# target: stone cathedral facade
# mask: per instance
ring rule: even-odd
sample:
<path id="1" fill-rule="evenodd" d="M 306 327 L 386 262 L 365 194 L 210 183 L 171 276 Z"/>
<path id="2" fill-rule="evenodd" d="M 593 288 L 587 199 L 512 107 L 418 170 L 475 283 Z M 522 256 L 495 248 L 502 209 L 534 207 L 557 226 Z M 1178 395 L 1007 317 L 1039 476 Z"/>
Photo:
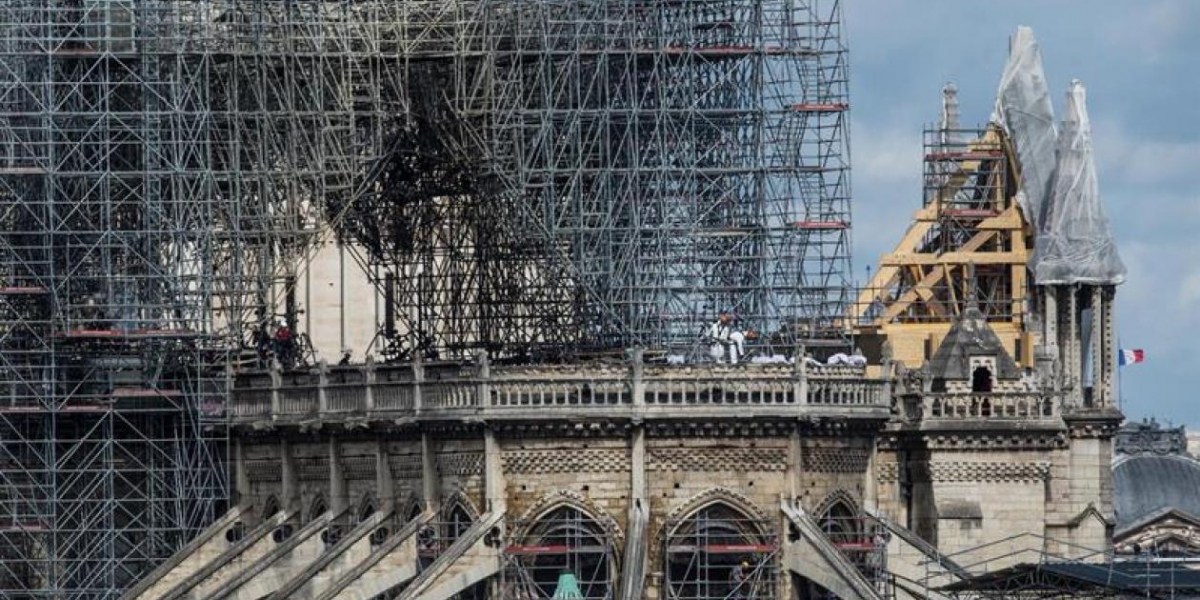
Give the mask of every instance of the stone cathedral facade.
<path id="1" fill-rule="evenodd" d="M 927 597 L 932 589 L 972 575 L 974 565 L 1004 566 L 1033 551 L 1077 558 L 1110 546 L 1114 522 L 1111 475 L 1112 439 L 1121 420 L 1115 396 L 1114 299 L 1123 274 L 1098 197 L 1058 190 L 1056 178 L 1080 174 L 1094 183 L 1081 88 L 1071 85 L 1063 132 L 1040 131 L 1026 119 L 1035 109 L 1003 111 L 984 129 L 960 128 L 953 88 L 946 89 L 942 123 L 926 139 L 926 195 L 898 249 L 884 257 L 844 323 L 867 364 L 834 364 L 817 349 L 797 348 L 790 363 L 668 365 L 632 348 L 623 359 L 536 366 L 494 366 L 483 354 L 471 363 L 374 364 L 236 373 L 227 409 L 233 430 L 231 463 L 237 490 L 226 516 L 125 596 L 145 600 L 551 598 L 714 599 Z M 1009 69 L 1029 69 L 1029 46 L 1018 32 Z M 1049 159 L 1033 150 L 1046 138 L 1060 147 Z M 1032 168 L 1057 156 L 1058 170 Z M 1027 70 L 1004 81 L 1029 81 Z"/>

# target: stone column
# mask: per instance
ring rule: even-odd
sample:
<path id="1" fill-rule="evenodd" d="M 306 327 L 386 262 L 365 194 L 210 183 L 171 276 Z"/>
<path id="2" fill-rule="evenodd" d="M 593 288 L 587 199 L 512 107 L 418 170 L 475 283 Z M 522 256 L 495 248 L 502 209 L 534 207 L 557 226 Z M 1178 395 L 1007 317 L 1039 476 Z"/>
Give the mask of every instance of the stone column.
<path id="1" fill-rule="evenodd" d="M 282 439 L 280 443 L 281 477 L 281 508 L 286 511 L 293 511 L 299 509 L 299 494 L 298 477 L 292 456 L 290 444 L 287 439 Z"/>
<path id="2" fill-rule="evenodd" d="M 328 392 L 327 388 L 329 384 L 328 370 L 328 364 L 323 360 L 318 362 L 316 369 L 318 377 L 318 414 L 323 415 L 327 414 L 329 410 L 328 397 Z"/>
<path id="3" fill-rule="evenodd" d="M 631 383 L 632 405 L 636 407 L 645 407 L 645 393 L 643 349 L 637 348 L 632 350 L 630 374 L 631 378 Z M 640 410 L 635 410 L 640 418 Z"/>
<path id="4" fill-rule="evenodd" d="M 1106 377 L 1104 370 L 1104 302 L 1101 286 L 1088 286 L 1088 290 L 1091 298 L 1091 312 L 1090 357 L 1092 381 L 1092 408 L 1100 408 L 1108 401 L 1104 391 L 1104 381 Z"/>
<path id="5" fill-rule="evenodd" d="M 245 450 L 241 438 L 235 440 L 235 492 L 234 505 L 242 505 L 250 495 L 251 490 L 249 476 L 245 456 Z"/>
<path id="6" fill-rule="evenodd" d="M 438 510 L 440 506 L 440 484 L 436 461 L 436 452 L 433 439 L 428 433 L 421 433 L 422 464 L 422 499 L 426 510 Z"/>
<path id="7" fill-rule="evenodd" d="M 340 455 L 340 444 L 336 437 L 330 437 L 328 444 L 329 459 L 330 511 L 336 516 L 349 507 L 349 501 L 348 492 L 345 480 L 343 467 Z"/>
<path id="8" fill-rule="evenodd" d="M 1101 296 L 1103 304 L 1100 353 L 1098 363 L 1101 367 L 1102 376 L 1100 381 L 1103 397 L 1103 406 L 1107 408 L 1118 406 L 1118 400 L 1115 379 L 1117 375 L 1116 352 L 1120 349 L 1116 347 L 1116 334 L 1114 302 L 1115 286 L 1104 286 L 1101 290 Z"/>
<path id="9" fill-rule="evenodd" d="M 1068 327 L 1064 365 L 1064 376 L 1066 383 L 1070 388 L 1069 395 L 1071 407 L 1079 407 L 1082 403 L 1082 379 L 1081 375 L 1082 359 L 1080 350 L 1081 342 L 1081 325 L 1082 315 L 1079 309 L 1078 292 L 1077 286 L 1070 286 L 1064 288 L 1068 296 Z"/>
<path id="10" fill-rule="evenodd" d="M 1057 349 L 1059 346 L 1059 326 L 1058 299 L 1059 286 L 1047 286 L 1042 288 L 1043 320 L 1043 338 L 1042 342 L 1046 347 Z"/>
<path id="11" fill-rule="evenodd" d="M 280 366 L 277 361 L 272 360 L 269 370 L 269 374 L 271 382 L 271 410 L 270 418 L 273 420 L 281 414 L 281 405 L 280 388 L 282 385 L 282 379 Z"/>
<path id="12" fill-rule="evenodd" d="M 808 387 L 807 370 L 806 349 L 804 345 L 800 345 L 795 355 L 795 361 L 793 367 L 794 380 L 793 387 L 794 400 L 799 405 L 804 405 L 808 404 Z"/>
<path id="13" fill-rule="evenodd" d="M 394 479 L 391 468 L 386 442 L 381 439 L 376 441 L 376 488 L 382 511 L 397 511 Z"/>
<path id="14" fill-rule="evenodd" d="M 506 496 L 507 490 L 502 461 L 502 452 L 495 437 L 494 432 L 489 428 L 484 431 L 484 472 L 485 494 L 487 502 L 487 511 L 503 513 L 506 509 Z"/>
<path id="15" fill-rule="evenodd" d="M 488 355 L 486 351 L 481 350 L 476 354 L 477 376 L 479 380 L 477 394 L 478 396 L 476 406 L 483 407 L 490 406 L 491 402 L 490 393 L 490 364 Z"/>
<path id="16" fill-rule="evenodd" d="M 418 416 L 421 412 L 423 403 L 422 392 L 422 384 L 424 380 L 424 369 L 422 360 L 419 353 L 415 353 L 411 365 L 413 381 L 413 412 Z"/>
<path id="17" fill-rule="evenodd" d="M 364 376 L 364 405 L 367 412 L 373 412 L 375 409 L 375 400 L 374 387 L 376 379 L 376 375 L 374 359 L 373 355 L 367 355 L 363 368 Z"/>
<path id="18" fill-rule="evenodd" d="M 789 440 L 789 451 L 785 471 L 786 484 L 785 491 L 788 499 L 793 506 L 799 497 L 802 489 L 800 480 L 801 472 L 801 464 L 800 464 L 802 449 L 801 437 L 799 427 L 793 427 Z"/>

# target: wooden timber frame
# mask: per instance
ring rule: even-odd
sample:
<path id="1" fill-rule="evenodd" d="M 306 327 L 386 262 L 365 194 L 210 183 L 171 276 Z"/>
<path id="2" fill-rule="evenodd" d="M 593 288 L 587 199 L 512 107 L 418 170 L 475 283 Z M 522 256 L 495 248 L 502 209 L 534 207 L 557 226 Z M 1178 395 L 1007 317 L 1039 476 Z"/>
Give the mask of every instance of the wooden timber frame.
<path id="1" fill-rule="evenodd" d="M 925 130 L 924 203 L 893 252 L 883 255 L 866 288 L 861 290 L 852 309 L 852 327 L 862 351 L 877 358 L 883 353 L 883 340 L 889 341 L 893 358 L 911 368 L 919 368 L 937 348 L 953 321 L 970 302 L 976 303 L 1017 363 L 1028 364 L 1032 341 L 1025 335 L 1027 263 L 1032 253 L 1032 231 L 1016 199 L 1021 179 L 1014 149 L 1003 130 L 995 123 L 981 130 L 933 128 Z"/>

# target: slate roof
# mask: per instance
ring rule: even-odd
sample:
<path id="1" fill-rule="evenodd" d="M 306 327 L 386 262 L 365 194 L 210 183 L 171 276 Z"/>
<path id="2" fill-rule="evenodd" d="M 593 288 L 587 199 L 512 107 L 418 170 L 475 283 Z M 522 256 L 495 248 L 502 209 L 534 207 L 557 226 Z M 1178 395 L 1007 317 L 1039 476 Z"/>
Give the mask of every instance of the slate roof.
<path id="1" fill-rule="evenodd" d="M 969 380 L 971 376 L 969 362 L 971 356 L 995 356 L 997 372 L 992 375 L 997 379 L 1008 380 L 1020 378 L 1019 369 L 987 322 L 982 312 L 975 305 L 969 305 L 953 324 L 930 362 L 930 372 L 934 379 L 957 380 Z"/>
<path id="2" fill-rule="evenodd" d="M 1114 505 L 1116 516 L 1116 528 L 1118 532 L 1130 526 L 1144 521 L 1146 517 L 1166 509 L 1172 509 L 1192 515 L 1200 515 L 1200 462 L 1188 456 L 1143 454 L 1123 457 L 1113 466 Z"/>

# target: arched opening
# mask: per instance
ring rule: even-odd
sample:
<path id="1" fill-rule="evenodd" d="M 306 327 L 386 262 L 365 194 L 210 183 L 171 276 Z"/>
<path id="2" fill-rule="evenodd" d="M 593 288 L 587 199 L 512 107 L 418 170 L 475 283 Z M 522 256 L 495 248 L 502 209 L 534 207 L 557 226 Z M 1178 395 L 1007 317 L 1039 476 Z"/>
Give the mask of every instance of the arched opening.
<path id="1" fill-rule="evenodd" d="M 318 495 L 312 502 L 309 508 L 306 522 L 311 522 L 316 519 L 321 517 L 324 513 L 328 511 L 328 505 L 324 495 Z"/>
<path id="2" fill-rule="evenodd" d="M 280 503 L 277 497 L 272 495 L 265 500 L 263 507 L 262 517 L 264 521 L 268 520 L 280 512 L 281 508 Z"/>
<path id="3" fill-rule="evenodd" d="M 376 503 L 374 497 L 368 495 L 361 501 L 357 517 L 360 523 L 365 521 L 374 515 L 377 510 Z"/>
<path id="4" fill-rule="evenodd" d="M 474 523 L 475 519 L 467 508 L 461 503 L 455 502 L 443 514 L 443 519 L 441 529 L 441 536 L 447 546 L 455 541 L 465 533 L 471 526 Z"/>
<path id="5" fill-rule="evenodd" d="M 988 367 L 981 365 L 975 368 L 972 372 L 972 393 L 987 393 L 992 391 L 992 372 Z"/>
<path id="6" fill-rule="evenodd" d="M 407 523 L 412 521 L 422 515 L 424 511 L 423 505 L 419 502 L 412 502 L 405 516 L 404 522 Z"/>
<path id="7" fill-rule="evenodd" d="M 749 517 L 729 504 L 718 502 L 705 506 L 673 525 L 667 540 L 664 567 L 669 600 L 708 600 L 722 598 L 748 600 L 774 599 L 777 587 L 776 536 L 765 533 L 772 530 L 769 524 Z"/>
<path id="8" fill-rule="evenodd" d="M 476 519 L 463 503 L 457 501 L 444 506 L 435 520 L 422 527 L 418 534 L 418 549 L 419 563 L 422 570 L 426 568 L 468 530 Z"/>
<path id="9" fill-rule="evenodd" d="M 850 504 L 842 499 L 838 499 L 826 508 L 821 517 L 820 524 L 822 529 L 828 538 L 836 545 L 840 547 L 850 544 L 858 543 L 862 536 L 862 528 L 860 515 Z"/>
<path id="10" fill-rule="evenodd" d="M 886 558 L 888 534 L 880 528 L 876 521 L 867 519 L 849 497 L 836 498 L 821 514 L 820 526 L 830 541 L 869 581 L 877 584 L 886 578 Z M 806 580 L 808 587 L 801 592 L 802 598 L 826 598 L 830 597 L 827 591 L 823 590 L 812 582 Z"/>
<path id="11" fill-rule="evenodd" d="M 519 589 L 518 597 L 539 598 L 581 598 L 589 600 L 606 600 L 614 597 L 614 583 L 616 564 L 614 542 L 597 522 L 576 508 L 565 506 L 550 511 L 538 520 L 520 544 L 505 548 L 510 559 L 504 575 L 506 587 Z"/>

